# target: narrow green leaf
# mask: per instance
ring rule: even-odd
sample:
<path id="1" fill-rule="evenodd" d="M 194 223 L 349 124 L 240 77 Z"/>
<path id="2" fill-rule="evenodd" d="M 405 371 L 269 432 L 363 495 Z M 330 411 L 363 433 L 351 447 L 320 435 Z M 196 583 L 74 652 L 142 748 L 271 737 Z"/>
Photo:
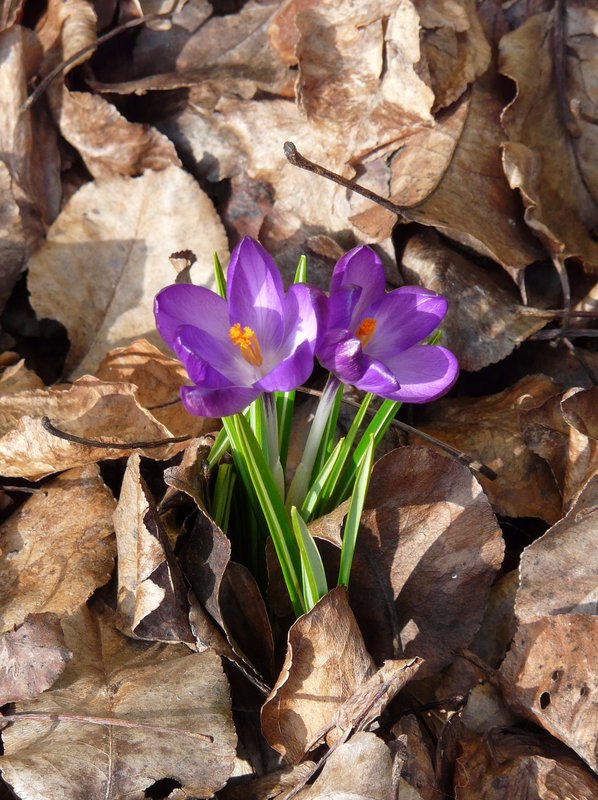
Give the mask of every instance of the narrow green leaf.
<path id="1" fill-rule="evenodd" d="M 310 487 L 301 508 L 301 516 L 308 522 L 312 520 L 316 515 L 319 502 L 322 492 L 327 485 L 330 478 L 336 468 L 337 463 L 342 455 L 344 447 L 344 439 L 340 439 L 333 451 Z"/>
<path id="2" fill-rule="evenodd" d="M 294 282 L 295 284 L 300 283 L 307 283 L 307 260 L 305 255 L 301 255 L 296 270 L 293 283 Z"/>
<path id="3" fill-rule="evenodd" d="M 293 529 L 299 549 L 302 563 L 303 591 L 306 603 L 311 609 L 328 591 L 327 582 L 323 564 L 319 551 L 304 520 L 294 505 L 291 510 L 291 514 Z"/>
<path id="4" fill-rule="evenodd" d="M 348 587 L 353 557 L 362 514 L 372 470 L 375 447 L 375 438 L 371 433 L 369 443 L 358 471 L 350 502 L 344 529 L 339 570 L 338 585 Z"/>
<path id="5" fill-rule="evenodd" d="M 219 260 L 218 254 L 214 251 L 214 271 L 216 287 L 216 290 L 219 295 L 225 299 L 226 299 L 227 295 L 226 290 L 226 279 L 223 270 L 222 266 Z"/>
<path id="6" fill-rule="evenodd" d="M 288 452 L 294 408 L 296 391 L 295 390 L 288 392 L 276 392 L 275 396 L 278 421 L 278 442 L 281 465 L 285 470 Z"/>
<path id="7" fill-rule="evenodd" d="M 216 523 L 223 531 L 227 531 L 230 512 L 230 506 L 234 484 L 236 479 L 236 474 L 233 465 L 229 464 L 223 464 L 218 467 L 212 502 L 213 518 Z"/>
<path id="8" fill-rule="evenodd" d="M 342 383 L 338 388 L 323 431 L 315 460 L 310 478 L 317 476 L 328 458 L 334 447 L 334 439 L 343 393 Z"/>
<path id="9" fill-rule="evenodd" d="M 219 432 L 210 450 L 208 461 L 210 468 L 214 467 L 220 460 L 224 453 L 229 449 L 230 445 L 226 429 L 223 427 Z"/>

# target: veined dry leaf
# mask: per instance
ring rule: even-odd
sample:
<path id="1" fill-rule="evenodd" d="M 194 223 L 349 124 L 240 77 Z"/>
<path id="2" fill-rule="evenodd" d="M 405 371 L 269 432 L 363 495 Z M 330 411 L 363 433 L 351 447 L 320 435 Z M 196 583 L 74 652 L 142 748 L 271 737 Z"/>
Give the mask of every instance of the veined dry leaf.
<path id="1" fill-rule="evenodd" d="M 461 742 L 462 753 L 456 762 L 455 777 L 455 800 L 514 800 L 519 797 L 531 800 L 564 800 L 569 797 L 578 800 L 592 800 L 598 792 L 598 780 L 563 748 L 556 747 L 539 736 L 521 731 L 513 732 L 497 730 L 490 736 L 470 737 Z"/>
<path id="2" fill-rule="evenodd" d="M 326 798 L 334 800 L 387 800 L 391 796 L 392 780 L 392 761 L 389 749 L 385 743 L 372 733 L 360 732 L 336 749 L 327 760 L 321 773 L 314 784 L 301 790 L 297 795 L 297 800 L 322 800 Z"/>
<path id="3" fill-rule="evenodd" d="M 45 485 L 43 491 L 33 495 L 0 527 L 0 547 L 3 553 L 0 563 L 0 629 L 4 631 L 22 623 L 28 614 L 50 612 L 63 616 L 74 613 L 98 587 L 104 585 L 109 579 L 113 568 L 116 549 L 113 534 L 112 516 L 115 506 L 114 497 L 102 481 L 97 464 L 69 470 Z"/>
<path id="4" fill-rule="evenodd" d="M 78 436 L 118 443 L 160 440 L 170 436 L 169 430 L 138 404 L 135 396 L 136 388 L 129 383 L 106 383 L 87 376 L 70 385 L 22 392 L 0 398 L 0 475 L 37 480 L 53 473 L 102 460 L 122 458 L 138 448 L 123 449 L 96 447 L 71 442 L 57 437 L 45 430 L 42 425 L 42 417 L 47 416 L 56 427 Z M 151 458 L 167 458 L 179 451 L 183 445 L 166 445 L 158 448 L 149 448 L 143 453 Z"/>
<path id="5" fill-rule="evenodd" d="M 117 627 L 127 635 L 154 641 L 171 642 L 193 642 L 188 616 L 187 591 L 180 567 L 175 559 L 160 521 L 154 501 L 140 473 L 140 457 L 132 454 L 128 461 L 114 518 L 118 556 Z"/>
<path id="6" fill-rule="evenodd" d="M 520 413 L 537 406 L 558 392 L 558 387 L 548 378 L 542 375 L 527 376 L 511 387 L 497 394 L 484 397 L 448 399 L 437 401 L 426 414 L 427 420 L 419 425 L 423 431 L 474 456 L 492 468 L 499 475 L 493 482 L 481 476 L 480 481 L 496 512 L 510 517 L 533 516 L 543 519 L 552 524 L 561 518 L 561 500 L 557 485 L 547 463 L 527 448 L 520 429 Z"/>
<path id="7" fill-rule="evenodd" d="M 189 379 L 184 368 L 178 360 L 168 356 L 144 339 L 140 339 L 123 348 L 116 348 L 105 355 L 95 375 L 100 380 L 110 382 L 125 382 L 133 384 L 137 387 L 136 398 L 140 405 L 150 411 L 152 416 L 171 431 L 173 436 L 200 436 L 204 433 L 217 430 L 220 426 L 220 422 L 214 419 L 199 417 L 190 414 L 181 404 L 179 391 L 181 386 L 189 383 Z"/>
<path id="8" fill-rule="evenodd" d="M 2 370 L 0 377 L 0 395 L 10 395 L 18 392 L 43 388 L 44 384 L 40 377 L 34 371 L 27 368 L 23 358 L 15 364 L 9 366 Z"/>
<path id="9" fill-rule="evenodd" d="M 548 530 L 543 536 L 526 547 L 521 556 L 520 568 L 520 585 L 517 593 L 515 610 L 520 623 L 527 623 L 538 617 L 563 614 L 598 614 L 598 587 L 596 577 L 598 573 L 598 475 L 589 482 L 565 517 Z"/>
<path id="10" fill-rule="evenodd" d="M 519 190 L 526 209 L 525 220 L 554 255 L 563 258 L 575 256 L 582 260 L 588 270 L 598 270 L 598 247 L 594 233 L 598 220 L 598 174 L 588 155 L 595 149 L 598 133 L 595 119 L 587 120 L 587 111 L 595 101 L 595 76 L 586 70 L 594 69 L 598 52 L 595 29 L 598 10 L 595 2 L 580 1 L 568 3 L 562 12 L 566 17 L 558 19 L 559 9 L 529 17 L 520 27 L 504 36 L 500 43 L 500 70 L 516 83 L 517 95 L 501 116 L 509 140 L 504 146 L 504 169 L 511 186 Z M 563 49 L 563 63 L 556 63 L 554 55 L 555 25 L 564 33 L 566 23 L 568 34 Z M 559 79 L 554 77 L 555 70 L 562 72 Z"/>
<path id="11" fill-rule="evenodd" d="M 545 316 L 534 316 L 518 302 L 516 289 L 503 273 L 498 275 L 478 265 L 474 261 L 443 243 L 436 232 L 427 230 L 414 234 L 408 241 L 401 256 L 402 271 L 407 283 L 415 283 L 438 292 L 447 298 L 449 305 L 447 314 L 442 326 L 442 343 L 456 354 L 462 369 L 475 371 L 505 358 L 522 341 L 545 326 L 550 319 Z"/>
<path id="12" fill-rule="evenodd" d="M 334 724 L 336 712 L 375 671 L 373 662 L 365 647 L 359 628 L 349 607 L 346 590 L 340 586 L 327 594 L 308 612 L 299 618 L 290 628 L 285 662 L 277 681 L 261 712 L 263 733 L 270 745 L 292 763 L 298 763 L 308 751 L 320 743 L 321 739 Z"/>
<path id="13" fill-rule="evenodd" d="M 175 278 L 168 256 L 184 247 L 194 251 L 199 259 L 192 269 L 193 282 L 211 286 L 213 282 L 212 258 L 214 250 L 225 260 L 227 245 L 224 230 L 211 202 L 191 176 L 178 167 L 173 166 L 159 172 L 147 171 L 138 178 L 117 177 L 84 185 L 69 201 L 48 233 L 48 240 L 29 261 L 29 285 L 32 304 L 39 316 L 57 319 L 66 326 L 72 344 L 66 367 L 77 375 L 94 371 L 108 350 L 142 337 L 159 346 L 162 342 L 155 329 L 152 307 L 154 295 Z"/>
<path id="14" fill-rule="evenodd" d="M 232 771 L 236 738 L 232 723 L 229 690 L 219 659 L 213 652 L 191 653 L 185 645 L 148 644 L 127 639 L 115 629 L 111 613 L 94 613 L 83 607 L 77 614 L 63 622 L 66 642 L 74 655 L 58 683 L 33 703 L 18 705 L 16 711 L 50 715 L 48 720 L 21 720 L 4 731 L 5 755 L 0 762 L 4 777 L 22 800 L 46 800 L 50 797 L 71 800 L 144 798 L 146 789 L 161 777 L 175 779 L 190 796 L 208 797 L 223 786 Z M 70 715 L 78 719 L 55 721 L 51 715 Z M 92 717 L 96 723 L 84 722 L 81 718 Z M 214 738 L 211 742 L 201 738 L 201 734 Z"/>
<path id="15" fill-rule="evenodd" d="M 565 508 L 577 497 L 579 493 L 594 475 L 598 474 L 598 416 L 595 403 L 598 399 L 598 388 L 594 387 L 585 391 L 573 392 L 564 397 L 561 403 L 561 407 L 564 419 L 570 425 L 567 455 L 567 467 L 565 475 L 564 500 Z"/>
<path id="16" fill-rule="evenodd" d="M 51 613 L 29 614 L 24 622 L 15 630 L 7 631 L 0 636 L 0 706 L 12 702 L 32 699 L 50 687 L 62 673 L 71 655 L 64 642 L 64 636 L 57 616 Z"/>
<path id="17" fill-rule="evenodd" d="M 392 731 L 398 741 L 389 743 L 394 752 L 394 771 L 399 773 L 397 797 L 403 797 L 409 800 L 441 800 L 441 796 L 438 790 L 428 743 L 421 727 L 416 717 L 409 713 L 400 719 L 393 727 Z"/>
<path id="18" fill-rule="evenodd" d="M 358 621 L 368 649 L 375 659 L 423 657 L 424 661 L 417 678 L 435 673 L 453 659 L 455 650 L 469 645 L 481 621 L 491 584 L 502 561 L 504 545 L 498 525 L 480 485 L 466 467 L 431 450 L 417 447 L 402 447 L 381 458 L 374 467 L 353 562 L 350 587 L 351 606 Z M 313 535 L 335 541 L 325 517 L 310 526 Z M 330 515 L 340 526 L 343 511 Z"/>
<path id="19" fill-rule="evenodd" d="M 564 494 L 568 456 L 568 449 L 570 434 L 570 427 L 563 417 L 561 401 L 570 394 L 566 391 L 564 395 L 556 394 L 550 397 L 543 403 L 522 413 L 520 419 L 523 436 L 526 445 L 530 450 L 543 458 L 549 465 L 554 476 L 560 491 Z"/>
<path id="20" fill-rule="evenodd" d="M 582 614 L 557 614 L 553 616 L 539 617 L 520 625 L 508 654 L 499 671 L 502 690 L 508 702 L 516 709 L 532 719 L 574 750 L 596 771 L 598 764 L 598 753 L 596 749 L 596 695 L 598 691 L 598 678 L 596 668 L 596 641 L 598 637 L 598 617 Z"/>

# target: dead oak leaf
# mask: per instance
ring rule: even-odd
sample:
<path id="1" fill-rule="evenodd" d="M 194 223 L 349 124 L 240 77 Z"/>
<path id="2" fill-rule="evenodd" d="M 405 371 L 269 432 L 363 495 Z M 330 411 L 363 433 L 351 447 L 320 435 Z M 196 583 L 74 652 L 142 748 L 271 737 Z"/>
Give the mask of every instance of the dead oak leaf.
<path id="1" fill-rule="evenodd" d="M 0 629 L 4 631 L 22 623 L 30 613 L 54 612 L 60 616 L 72 614 L 101 586 L 109 580 L 114 565 L 115 551 L 112 518 L 115 502 L 111 492 L 102 481 L 97 464 L 69 470 L 46 484 L 40 492 L 31 496 L 0 528 L 0 546 L 3 553 L 0 563 Z"/>
<path id="2" fill-rule="evenodd" d="M 64 637 L 58 617 L 53 613 L 29 614 L 24 622 L 15 630 L 3 633 L 0 637 L 0 705 L 12 702 L 33 699 L 52 685 L 63 671 L 71 655 L 64 642 Z"/>
<path id="3" fill-rule="evenodd" d="M 178 167 L 172 166 L 159 172 L 147 171 L 138 178 L 118 177 L 85 184 L 69 201 L 49 231 L 47 241 L 30 259 L 28 284 L 33 306 L 39 316 L 57 319 L 67 328 L 71 345 L 66 368 L 77 375 L 95 370 L 107 351 L 142 337 L 164 348 L 156 329 L 153 314 L 153 300 L 156 293 L 175 279 L 168 258 L 170 254 L 185 247 L 195 252 L 199 259 L 192 269 L 194 282 L 210 286 L 213 282 L 212 258 L 215 250 L 225 261 L 227 244 L 223 227 L 210 200 L 191 176 Z"/>
<path id="4" fill-rule="evenodd" d="M 131 442 L 162 440 L 171 433 L 136 401 L 136 387 L 127 383 L 106 383 L 87 376 L 70 385 L 22 392 L 0 398 L 0 475 L 38 480 L 56 472 L 106 459 L 122 458 L 136 449 L 98 447 L 67 441 L 51 434 L 42 426 L 42 418 L 47 417 L 58 428 L 74 435 L 120 444 Z M 180 449 L 181 445 L 166 445 L 158 448 L 148 448 L 144 454 L 151 458 L 169 457 Z"/>
<path id="5" fill-rule="evenodd" d="M 185 645 L 148 644 L 127 639 L 115 629 L 110 611 L 98 612 L 83 607 L 77 614 L 63 622 L 66 644 L 74 655 L 58 683 L 35 702 L 17 705 L 17 712 L 48 715 L 48 719 L 21 719 L 3 732 L 5 754 L 0 763 L 4 778 L 23 800 L 47 800 L 48 796 L 70 800 L 144 798 L 146 789 L 161 777 L 176 780 L 189 795 L 208 797 L 223 786 L 233 769 L 236 739 L 232 722 L 229 689 L 218 657 L 211 651 L 192 654 Z"/>

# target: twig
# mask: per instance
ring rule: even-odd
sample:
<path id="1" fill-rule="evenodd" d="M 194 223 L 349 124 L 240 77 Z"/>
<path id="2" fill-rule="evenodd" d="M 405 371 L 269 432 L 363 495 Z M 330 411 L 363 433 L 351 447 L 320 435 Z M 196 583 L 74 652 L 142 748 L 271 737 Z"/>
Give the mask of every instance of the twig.
<path id="1" fill-rule="evenodd" d="M 547 340 L 564 338 L 598 337 L 598 329 L 585 329 L 581 328 L 577 329 L 573 328 L 574 329 L 545 329 L 537 332 L 529 337 L 529 340 Z"/>
<path id="2" fill-rule="evenodd" d="M 142 722 L 115 718 L 99 717 L 71 714 L 17 712 L 12 714 L 0 715 L 0 721 L 17 722 L 24 719 L 53 722 L 78 722 L 98 725 L 131 728 L 136 729 L 140 728 L 159 733 L 163 733 L 171 735 L 178 734 L 197 739 L 203 742 L 210 743 L 214 742 L 214 736 L 194 732 L 179 728 L 174 728 Z"/>
<path id="3" fill-rule="evenodd" d="M 126 443 L 120 442 L 113 443 L 79 436 L 62 430 L 56 427 L 50 422 L 49 418 L 44 416 L 41 420 L 42 427 L 48 432 L 54 436 L 71 442 L 88 446 L 109 449 L 120 449 L 125 450 L 143 448 L 143 449 L 156 448 L 166 445 L 179 443 L 191 440 L 193 436 L 188 435 L 176 437 L 168 437 L 160 440 L 138 441 Z"/>
<path id="4" fill-rule="evenodd" d="M 400 219 L 405 220 L 404 209 L 385 198 L 351 180 L 344 177 L 321 166 L 307 159 L 298 152 L 295 146 L 292 142 L 288 141 L 283 144 L 284 153 L 288 161 L 293 165 L 339 184 L 348 189 L 361 195 L 392 212 Z"/>

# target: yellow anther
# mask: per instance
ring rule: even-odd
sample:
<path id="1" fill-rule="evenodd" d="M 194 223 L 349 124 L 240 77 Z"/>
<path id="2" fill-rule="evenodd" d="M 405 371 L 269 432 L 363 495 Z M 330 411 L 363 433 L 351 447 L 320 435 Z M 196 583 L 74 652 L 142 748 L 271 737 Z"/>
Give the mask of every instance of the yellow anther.
<path id="1" fill-rule="evenodd" d="M 377 324 L 375 319 L 371 318 L 364 318 L 358 327 L 355 334 L 364 347 L 371 339 L 374 333 Z"/>
<path id="2" fill-rule="evenodd" d="M 241 328 L 240 323 L 237 323 L 229 329 L 229 336 L 234 345 L 238 346 L 244 359 L 250 364 L 258 367 L 262 365 L 263 359 L 261 351 L 257 337 L 252 329 L 247 326 Z"/>

